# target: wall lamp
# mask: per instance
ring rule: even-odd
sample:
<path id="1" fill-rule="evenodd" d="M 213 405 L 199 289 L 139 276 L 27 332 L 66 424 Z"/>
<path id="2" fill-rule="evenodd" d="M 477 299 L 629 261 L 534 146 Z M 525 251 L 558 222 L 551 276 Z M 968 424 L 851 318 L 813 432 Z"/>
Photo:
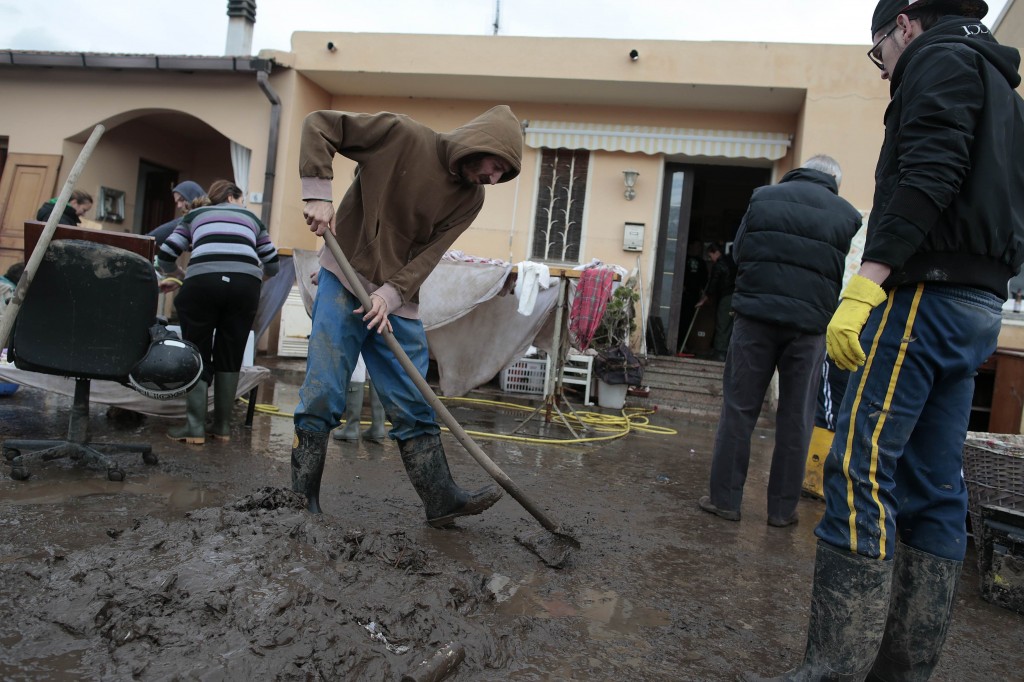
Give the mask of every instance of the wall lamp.
<path id="1" fill-rule="evenodd" d="M 639 172 L 635 170 L 623 170 L 625 190 L 624 195 L 627 200 L 632 200 L 636 197 L 636 192 L 634 188 L 639 174 Z"/>

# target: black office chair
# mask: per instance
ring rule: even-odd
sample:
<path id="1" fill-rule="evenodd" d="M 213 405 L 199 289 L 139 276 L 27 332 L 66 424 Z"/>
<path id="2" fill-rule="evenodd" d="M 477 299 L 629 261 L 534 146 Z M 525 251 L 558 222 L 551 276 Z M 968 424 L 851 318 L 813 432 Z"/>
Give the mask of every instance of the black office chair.
<path id="1" fill-rule="evenodd" d="M 158 463 L 150 444 L 98 443 L 89 441 L 89 400 L 91 379 L 111 380 L 126 384 L 130 370 L 146 353 L 150 343 L 149 329 L 156 316 L 158 285 L 153 265 L 144 257 L 121 248 L 80 240 L 51 241 L 16 319 L 10 350 L 17 369 L 75 378 L 75 392 L 67 437 L 63 440 L 10 439 L 3 442 L 2 451 L 15 480 L 28 479 L 28 464 L 63 458 L 104 466 L 111 481 L 123 481 L 126 473 L 106 454 L 139 453 L 146 464 Z"/>

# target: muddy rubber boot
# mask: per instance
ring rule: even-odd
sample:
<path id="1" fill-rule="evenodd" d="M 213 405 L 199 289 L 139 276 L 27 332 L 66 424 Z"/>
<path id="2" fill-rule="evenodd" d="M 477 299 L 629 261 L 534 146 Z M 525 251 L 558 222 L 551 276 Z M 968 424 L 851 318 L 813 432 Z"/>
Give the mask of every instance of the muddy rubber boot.
<path id="1" fill-rule="evenodd" d="M 423 503 L 428 524 L 437 528 L 451 525 L 457 517 L 478 514 L 490 507 L 502 497 L 502 491 L 498 486 L 491 484 L 472 492 L 460 488 L 452 479 L 439 435 L 424 434 L 411 439 L 398 441 L 402 460 L 411 481 Z"/>
<path id="2" fill-rule="evenodd" d="M 386 435 L 385 423 L 386 417 L 385 411 L 371 380 L 370 388 L 371 426 L 360 434 L 363 439 L 376 443 L 380 443 L 384 442 Z"/>
<path id="3" fill-rule="evenodd" d="M 307 508 L 311 513 L 318 514 L 322 513 L 319 503 L 319 494 L 326 454 L 328 439 L 328 433 L 307 431 L 299 428 L 295 428 L 291 460 L 292 470 L 292 489 L 305 495 L 307 499 Z"/>
<path id="4" fill-rule="evenodd" d="M 203 444 L 205 440 L 206 429 L 207 399 L 208 384 L 200 379 L 186 395 L 186 416 L 184 425 L 168 429 L 167 436 L 173 440 L 190 444 Z"/>
<path id="5" fill-rule="evenodd" d="M 939 659 L 946 636 L 963 562 L 939 557 L 908 546 L 898 542 L 895 554 L 892 597 L 881 648 L 867 679 L 879 682 L 915 682 L 928 680 Z"/>
<path id="6" fill-rule="evenodd" d="M 334 430 L 332 437 L 336 440 L 355 441 L 359 439 L 359 431 L 361 414 L 363 405 L 364 389 L 364 384 L 360 382 L 350 382 L 346 397 L 346 405 L 342 420 L 342 426 Z"/>
<path id="7" fill-rule="evenodd" d="M 893 562 L 868 558 L 833 546 L 819 540 L 817 544 L 816 562 L 806 646 L 803 663 L 797 668 L 777 677 L 761 677 L 747 672 L 740 678 L 748 682 L 812 682 L 823 680 L 834 682 L 853 682 L 865 679 L 878 653 L 889 607 Z"/>
<path id="8" fill-rule="evenodd" d="M 231 416 L 239 380 L 239 372 L 217 372 L 214 376 L 214 411 L 213 422 L 207 429 L 207 434 L 218 440 L 229 441 L 231 434 Z"/>

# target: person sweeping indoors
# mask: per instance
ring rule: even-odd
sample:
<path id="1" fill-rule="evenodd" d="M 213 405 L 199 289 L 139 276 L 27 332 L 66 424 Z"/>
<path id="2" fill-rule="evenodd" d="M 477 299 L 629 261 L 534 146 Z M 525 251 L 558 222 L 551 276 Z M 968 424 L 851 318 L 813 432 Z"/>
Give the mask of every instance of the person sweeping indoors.
<path id="1" fill-rule="evenodd" d="M 230 417 L 246 345 L 257 311 L 263 278 L 274 275 L 279 267 L 277 251 L 263 223 L 245 208 L 242 190 L 232 182 L 218 179 L 207 190 L 209 205 L 193 208 L 161 245 L 157 255 L 160 269 L 168 275 L 160 284 L 161 292 L 181 290 L 175 298 L 183 339 L 197 345 L 203 360 L 203 376 L 186 396 L 186 420 L 184 425 L 168 430 L 168 438 L 191 444 L 203 444 L 207 434 L 219 440 L 229 440 L 231 431 Z M 214 417 L 211 425 L 206 426 L 208 386 L 212 383 L 214 388 Z M 176 260 L 185 250 L 192 250 L 186 274 L 178 269 Z"/>
<path id="2" fill-rule="evenodd" d="M 292 488 L 307 496 L 309 512 L 320 513 L 319 495 L 329 436 L 345 412 L 348 381 L 361 353 L 392 426 L 389 436 L 397 441 L 406 472 L 424 506 L 428 523 L 436 528 L 449 525 L 458 517 L 483 512 L 501 498 L 501 489 L 491 484 L 472 492 L 459 487 L 451 476 L 434 411 L 386 344 L 382 332 L 389 329 L 424 377 L 428 366 L 428 345 L 418 309 L 418 289 L 456 239 L 470 226 L 484 204 L 484 186 L 509 181 L 520 173 L 523 137 L 520 124 L 508 106 L 497 106 L 449 133 L 439 133 L 404 115 L 384 112 L 372 114 L 331 111 L 314 111 L 303 122 L 300 150 L 300 170 L 306 223 L 319 236 L 331 229 L 373 303 L 369 311 L 363 308 L 330 251 L 324 249 L 313 311 L 306 372 L 294 418 L 295 432 L 292 453 Z M 335 212 L 332 200 L 332 159 L 338 153 L 358 163 L 357 173 Z"/>

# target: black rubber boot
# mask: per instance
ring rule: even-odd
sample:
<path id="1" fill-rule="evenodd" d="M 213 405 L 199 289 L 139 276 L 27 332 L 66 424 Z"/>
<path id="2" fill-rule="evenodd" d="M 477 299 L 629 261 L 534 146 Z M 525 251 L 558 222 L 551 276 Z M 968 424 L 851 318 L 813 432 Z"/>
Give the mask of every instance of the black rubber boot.
<path id="1" fill-rule="evenodd" d="M 386 436 L 385 422 L 386 418 L 385 410 L 371 380 L 370 389 L 371 426 L 361 433 L 362 438 L 369 441 L 377 443 L 381 443 L 385 440 Z"/>
<path id="2" fill-rule="evenodd" d="M 333 431 L 333 439 L 338 440 L 355 441 L 359 439 L 359 432 L 364 393 L 364 384 L 360 382 L 350 382 L 347 390 L 345 411 L 342 417 L 342 425 Z"/>
<path id="3" fill-rule="evenodd" d="M 231 434 L 231 417 L 239 379 L 239 372 L 215 372 L 214 377 L 214 411 L 213 422 L 207 429 L 207 434 L 218 440 L 229 441 Z"/>
<path id="4" fill-rule="evenodd" d="M 207 399 L 208 383 L 200 379 L 186 395 L 186 417 L 184 426 L 173 427 L 167 431 L 167 436 L 171 439 L 189 444 L 203 444 L 205 441 L 206 427 L 205 423 L 208 405 Z"/>
<path id="5" fill-rule="evenodd" d="M 457 517 L 479 514 L 499 500 L 503 493 L 498 486 L 491 484 L 472 492 L 462 489 L 453 481 L 439 435 L 426 434 L 407 440 L 398 440 L 402 460 L 412 484 L 424 504 L 427 521 L 433 527 L 440 528 L 451 525 Z"/>
<path id="6" fill-rule="evenodd" d="M 894 563 L 892 597 L 881 648 L 867 679 L 879 682 L 923 682 L 929 679 L 939 659 L 948 629 L 957 586 L 963 562 L 942 558 L 897 542 Z"/>
<path id="7" fill-rule="evenodd" d="M 857 682 L 865 679 L 878 653 L 889 607 L 893 562 L 867 558 L 818 540 L 807 641 L 803 663 L 797 668 L 779 676 L 766 678 L 747 673 L 740 678 L 748 682 Z"/>
<path id="8" fill-rule="evenodd" d="M 305 495 L 307 499 L 307 508 L 311 513 L 318 514 L 322 513 L 319 503 L 319 494 L 326 453 L 329 432 L 313 432 L 295 428 L 291 460 L 292 468 L 292 489 Z"/>

